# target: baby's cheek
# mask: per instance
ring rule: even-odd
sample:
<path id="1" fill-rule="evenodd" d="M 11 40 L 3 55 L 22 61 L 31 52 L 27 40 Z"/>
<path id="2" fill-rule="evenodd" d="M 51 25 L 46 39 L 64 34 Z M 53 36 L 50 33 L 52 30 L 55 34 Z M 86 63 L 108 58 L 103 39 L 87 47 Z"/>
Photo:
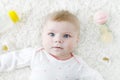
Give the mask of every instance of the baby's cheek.
<path id="1" fill-rule="evenodd" d="M 47 46 L 47 42 L 48 43 L 46 39 L 43 39 L 42 42 L 42 44 L 44 47 Z"/>
<path id="2" fill-rule="evenodd" d="M 50 39 L 46 39 L 48 40 L 44 40 L 44 42 L 45 46 L 50 47 L 53 45 L 53 41 Z"/>
<path id="3" fill-rule="evenodd" d="M 74 48 L 74 44 L 73 43 L 69 43 L 68 48 L 68 49 L 72 51 Z"/>

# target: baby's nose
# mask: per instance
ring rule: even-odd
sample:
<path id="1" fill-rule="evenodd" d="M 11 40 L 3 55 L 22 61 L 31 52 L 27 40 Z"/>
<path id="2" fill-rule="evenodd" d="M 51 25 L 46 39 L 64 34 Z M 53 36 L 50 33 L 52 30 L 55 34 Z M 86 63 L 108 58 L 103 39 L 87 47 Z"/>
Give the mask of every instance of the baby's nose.
<path id="1" fill-rule="evenodd" d="M 55 40 L 55 43 L 62 43 L 65 42 L 61 39 L 63 38 L 58 37 L 60 38 L 57 37 Z"/>
<path id="2" fill-rule="evenodd" d="M 55 43 L 63 43 L 63 40 L 56 40 Z"/>

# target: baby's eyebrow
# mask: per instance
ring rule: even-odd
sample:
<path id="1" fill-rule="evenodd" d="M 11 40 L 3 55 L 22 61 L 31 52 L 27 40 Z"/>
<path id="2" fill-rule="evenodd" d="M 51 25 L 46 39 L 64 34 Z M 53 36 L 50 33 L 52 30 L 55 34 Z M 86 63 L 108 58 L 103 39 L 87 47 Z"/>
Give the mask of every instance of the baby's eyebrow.
<path id="1" fill-rule="evenodd" d="M 67 34 L 73 34 L 70 32 L 64 32 Z"/>

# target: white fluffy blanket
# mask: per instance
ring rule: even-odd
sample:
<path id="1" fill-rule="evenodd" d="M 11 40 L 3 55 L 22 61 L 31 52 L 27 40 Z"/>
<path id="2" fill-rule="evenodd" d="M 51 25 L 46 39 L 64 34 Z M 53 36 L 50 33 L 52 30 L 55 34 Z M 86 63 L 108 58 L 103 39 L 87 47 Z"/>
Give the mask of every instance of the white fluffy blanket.
<path id="1" fill-rule="evenodd" d="M 86 62 L 92 67 L 100 72 L 106 80 L 120 80 L 120 61 L 120 11 L 120 0 L 1 0 L 0 3 L 0 54 L 4 54 L 7 52 L 2 49 L 5 44 L 8 48 L 8 52 L 11 51 L 18 49 L 22 49 L 30 46 L 34 47 L 38 46 L 37 47 L 41 46 L 40 40 L 41 42 L 41 36 L 40 31 L 41 33 L 41 28 L 44 17 L 45 16 L 49 13 L 56 10 L 60 10 L 63 9 L 71 11 L 74 14 L 80 19 L 81 28 L 80 31 L 80 41 L 78 49 L 78 54 L 83 57 Z M 93 17 L 97 11 L 105 11 L 110 14 L 109 15 L 107 23 L 106 23 L 108 27 L 111 31 L 113 36 L 113 41 L 107 44 L 102 42 L 100 38 L 102 34 L 101 34 L 99 25 L 96 25 L 93 20 Z M 0 73 L 0 80 L 28 80 L 29 75 L 30 71 L 29 68 L 23 68 L 25 69 L 21 69 L 10 72 L 2 73 Z M 8 16 L 8 11 L 11 10 L 15 10 L 18 14 L 20 18 L 20 21 L 16 24 L 12 22 Z"/>

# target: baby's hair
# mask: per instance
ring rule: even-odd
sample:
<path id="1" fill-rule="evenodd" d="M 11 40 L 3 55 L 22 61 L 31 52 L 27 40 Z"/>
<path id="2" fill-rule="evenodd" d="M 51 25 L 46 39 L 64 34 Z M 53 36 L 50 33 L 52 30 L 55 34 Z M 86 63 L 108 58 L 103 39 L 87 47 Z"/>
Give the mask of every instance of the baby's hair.
<path id="1" fill-rule="evenodd" d="M 76 28 L 80 34 L 79 29 L 80 31 L 80 23 L 78 18 L 73 14 L 66 10 L 59 10 L 61 11 L 56 11 L 52 13 L 48 14 L 45 20 L 45 23 L 44 24 L 46 24 L 46 22 L 50 20 L 54 21 L 58 21 L 59 22 L 64 21 L 69 22 L 76 26 Z"/>
<path id="2" fill-rule="evenodd" d="M 71 22 L 72 20 L 72 23 L 75 19 L 75 21 L 78 20 L 77 17 L 68 11 L 64 10 L 60 10 L 62 11 L 57 11 L 52 13 L 48 15 L 48 18 L 56 21 L 70 21 Z"/>

